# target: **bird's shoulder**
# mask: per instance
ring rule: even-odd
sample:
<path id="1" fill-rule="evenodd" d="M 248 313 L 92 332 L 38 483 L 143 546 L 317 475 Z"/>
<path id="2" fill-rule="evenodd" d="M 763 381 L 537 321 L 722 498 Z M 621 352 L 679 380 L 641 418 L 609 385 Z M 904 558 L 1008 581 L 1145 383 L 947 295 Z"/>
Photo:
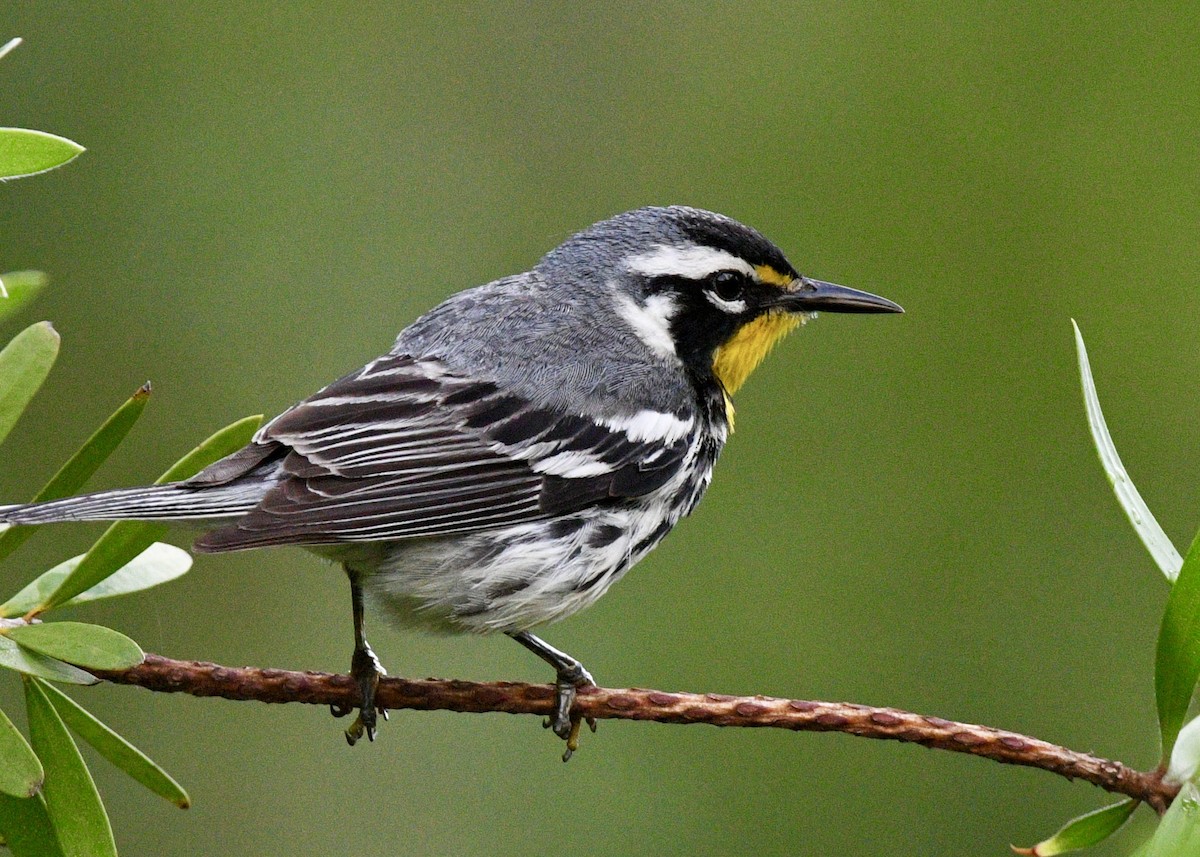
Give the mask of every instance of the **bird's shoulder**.
<path id="1" fill-rule="evenodd" d="M 681 364 L 654 352 L 619 315 L 619 298 L 610 284 L 583 279 L 567 284 L 534 270 L 456 293 L 409 325 L 398 336 L 392 354 L 435 359 L 460 376 L 487 378 L 540 406 L 598 414 L 633 413 L 646 409 L 679 413 L 695 406 L 697 391 Z"/>

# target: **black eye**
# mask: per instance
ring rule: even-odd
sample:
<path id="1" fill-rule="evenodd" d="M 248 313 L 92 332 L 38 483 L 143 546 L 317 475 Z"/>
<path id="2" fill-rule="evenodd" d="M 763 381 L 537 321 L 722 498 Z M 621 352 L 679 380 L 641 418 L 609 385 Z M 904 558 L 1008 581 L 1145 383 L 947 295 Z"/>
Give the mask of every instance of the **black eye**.
<path id="1" fill-rule="evenodd" d="M 730 271 L 722 271 L 712 275 L 711 284 L 713 292 L 720 300 L 731 302 L 739 300 L 742 296 L 744 285 L 744 279 L 741 274 Z"/>

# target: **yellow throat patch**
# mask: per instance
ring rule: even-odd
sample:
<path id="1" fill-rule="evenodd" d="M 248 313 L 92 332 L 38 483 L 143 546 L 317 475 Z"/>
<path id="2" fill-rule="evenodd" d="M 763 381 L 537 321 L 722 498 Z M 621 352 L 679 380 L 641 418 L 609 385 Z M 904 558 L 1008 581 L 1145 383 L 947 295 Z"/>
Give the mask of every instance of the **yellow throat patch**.
<path id="1" fill-rule="evenodd" d="M 717 351 L 714 357 L 713 371 L 728 395 L 736 392 L 779 340 L 804 322 L 805 316 L 782 312 L 762 315 L 744 325 L 724 344 Z"/>
<path id="2" fill-rule="evenodd" d="M 726 392 L 726 408 L 732 426 L 733 406 L 727 397 L 738 390 L 780 339 L 805 322 L 806 316 L 789 313 L 769 313 L 753 320 L 738 330 L 731 339 L 719 348 L 714 356 L 713 371 Z M 786 290 L 790 288 L 795 281 L 793 277 L 782 273 L 767 265 L 756 266 L 756 274 L 761 281 Z"/>

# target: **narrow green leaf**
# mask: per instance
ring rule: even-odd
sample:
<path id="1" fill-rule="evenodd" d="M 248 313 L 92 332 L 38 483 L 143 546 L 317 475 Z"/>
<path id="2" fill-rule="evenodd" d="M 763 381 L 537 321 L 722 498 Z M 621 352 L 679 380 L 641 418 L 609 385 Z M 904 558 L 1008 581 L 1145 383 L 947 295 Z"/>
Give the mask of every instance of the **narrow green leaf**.
<path id="1" fill-rule="evenodd" d="M 2 58 L 20 45 L 24 41 L 19 37 L 14 37 L 2 46 L 0 46 L 0 58 Z"/>
<path id="2" fill-rule="evenodd" d="M 0 320 L 12 314 L 29 302 L 44 288 L 48 281 L 47 277 L 43 272 L 30 270 L 5 273 L 0 278 Z"/>
<path id="3" fill-rule="evenodd" d="M 1200 533 L 1192 544 L 1168 598 L 1158 638 L 1155 669 L 1155 687 L 1164 761 L 1169 758 L 1182 725 L 1200 674 Z"/>
<path id="4" fill-rule="evenodd" d="M 166 524 L 155 522 L 121 521 L 111 526 L 90 549 L 76 568 L 37 609 L 39 613 L 57 607 L 104 580 L 141 553 L 154 542 L 164 536 L 168 529 Z M 158 484 L 186 479 L 210 464 L 235 451 L 249 442 L 262 419 L 261 415 L 242 419 L 216 432 L 170 468 L 157 480 Z"/>
<path id="5" fill-rule="evenodd" d="M 148 382 L 109 417 L 36 495 L 31 502 L 40 502 L 65 497 L 77 492 L 121 443 L 143 412 L 151 392 Z M 32 526 L 13 526 L 0 533 L 0 559 L 9 555 L 40 528 Z"/>
<path id="6" fill-rule="evenodd" d="M 0 127 L 0 179 L 30 176 L 50 170 L 68 163 L 85 150 L 82 146 L 66 138 L 45 132 L 28 129 Z"/>
<path id="7" fill-rule="evenodd" d="M 43 780 L 43 772 L 41 764 L 22 734 L 0 709 L 0 792 L 18 798 L 29 798 L 37 792 Z"/>
<path id="8" fill-rule="evenodd" d="M 192 558 L 185 550 L 172 545 L 156 542 L 112 575 L 61 606 L 70 606 L 116 596 L 120 596 L 150 588 L 180 577 L 191 568 Z M 83 555 L 78 555 L 56 566 L 41 575 L 0 606 L 0 618 L 23 616 L 45 600 L 83 559 Z"/>
<path id="9" fill-rule="evenodd" d="M 0 830 L 13 857 L 65 857 L 43 796 L 39 794 L 30 798 L 20 799 L 0 794 Z"/>
<path id="10" fill-rule="evenodd" d="M 248 444 L 262 422 L 262 415 L 253 415 L 239 420 L 219 430 L 202 442 L 172 466 L 154 484 L 163 484 L 189 478 L 203 469 Z"/>
<path id="11" fill-rule="evenodd" d="M 1098 399 L 1083 338 L 1077 324 L 1072 320 L 1075 336 L 1085 405 L 1089 426 L 1102 465 L 1108 477 L 1118 501 L 1149 553 L 1166 577 L 1173 582 L 1177 576 L 1183 560 L 1148 508 L 1124 467 L 1109 433 Z"/>
<path id="12" fill-rule="evenodd" d="M 92 669 L 107 670 L 125 669 L 141 663 L 146 656 L 136 642 L 114 630 L 101 626 L 84 623 L 64 621 L 26 625 L 12 628 L 7 632 L 9 637 L 23 647 L 70 664 Z"/>
<path id="13" fill-rule="evenodd" d="M 1122 827 L 1138 806 L 1138 800 L 1127 799 L 1118 803 L 1092 811 L 1077 817 L 1068 822 L 1051 837 L 1030 848 L 1011 847 L 1015 854 L 1037 857 L 1048 857 L 1086 848 L 1100 843 Z"/>
<path id="14" fill-rule="evenodd" d="M 111 763 L 153 792 L 181 808 L 188 808 L 191 801 L 185 790 L 167 773 L 143 753 L 68 696 L 49 684 L 42 688 L 66 724 L 80 737 L 86 741 Z"/>
<path id="15" fill-rule="evenodd" d="M 98 679 L 83 670 L 21 646 L 6 636 L 0 634 L 0 667 L 6 668 L 52 681 L 83 685 L 97 684 Z"/>
<path id="16" fill-rule="evenodd" d="M 1192 784 L 1185 784 L 1163 817 L 1151 838 L 1134 853 L 1134 857 L 1196 857 L 1200 852 L 1200 791 Z"/>
<path id="17" fill-rule="evenodd" d="M 27 328 L 12 339 L 0 353 L 0 443 L 4 440 L 44 381 L 55 361 L 59 347 L 59 336 L 48 322 L 41 322 Z"/>
<path id="18" fill-rule="evenodd" d="M 42 792 L 66 857 L 116 857 L 116 849 L 109 820 L 90 773 L 66 727 L 43 690 L 44 684 L 37 679 L 25 679 L 25 692 L 31 742 L 46 771 Z"/>

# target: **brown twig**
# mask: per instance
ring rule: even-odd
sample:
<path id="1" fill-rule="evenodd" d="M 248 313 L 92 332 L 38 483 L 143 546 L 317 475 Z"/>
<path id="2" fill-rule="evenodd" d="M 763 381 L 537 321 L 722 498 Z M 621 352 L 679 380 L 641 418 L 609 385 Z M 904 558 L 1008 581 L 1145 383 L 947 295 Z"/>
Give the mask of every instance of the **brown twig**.
<path id="1" fill-rule="evenodd" d="M 949 751 L 967 753 L 1005 763 L 1040 768 L 1065 777 L 1083 779 L 1103 789 L 1143 801 L 1162 813 L 1179 789 L 1162 781 L 1160 772 L 1139 772 L 1118 762 L 1075 751 L 1017 733 L 894 709 L 847 703 L 628 689 L 586 688 L 579 691 L 574 712 L 589 718 L 641 720 L 680 724 L 704 723 L 717 726 L 771 727 L 803 731 L 833 731 L 871 738 L 898 740 Z M 234 668 L 149 655 L 141 665 L 122 671 L 95 672 L 106 681 L 139 686 L 150 690 L 274 703 L 296 702 L 310 704 L 354 706 L 359 692 L 348 676 L 256 668 Z M 388 677 L 380 682 L 377 702 L 387 709 L 446 710 L 471 713 L 495 712 L 546 715 L 552 710 L 553 686 L 502 682 L 485 683 L 436 679 L 414 680 Z"/>

